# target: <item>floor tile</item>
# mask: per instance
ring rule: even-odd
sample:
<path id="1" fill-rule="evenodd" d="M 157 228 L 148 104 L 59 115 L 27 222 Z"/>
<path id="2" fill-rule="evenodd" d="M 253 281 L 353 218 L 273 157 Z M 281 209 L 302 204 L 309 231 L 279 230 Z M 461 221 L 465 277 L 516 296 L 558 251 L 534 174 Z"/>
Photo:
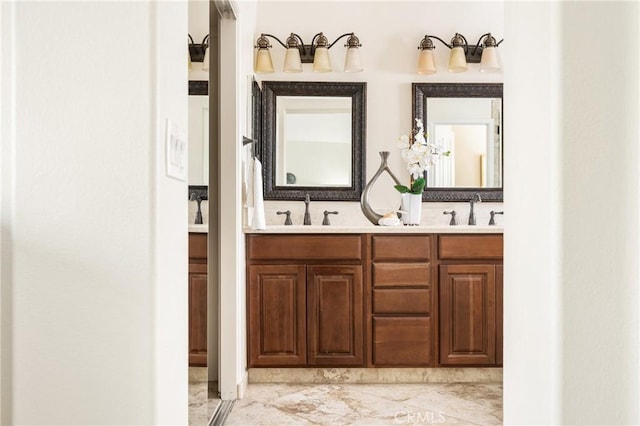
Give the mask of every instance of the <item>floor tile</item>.
<path id="1" fill-rule="evenodd" d="M 492 425 L 502 424 L 502 385 L 498 383 L 482 384 L 467 384 L 448 383 L 444 384 L 329 384 L 307 385 L 272 384 L 250 384 L 244 399 L 237 401 L 225 424 L 230 425 L 275 425 L 286 424 L 309 425 L 361 425 L 442 424 Z"/>

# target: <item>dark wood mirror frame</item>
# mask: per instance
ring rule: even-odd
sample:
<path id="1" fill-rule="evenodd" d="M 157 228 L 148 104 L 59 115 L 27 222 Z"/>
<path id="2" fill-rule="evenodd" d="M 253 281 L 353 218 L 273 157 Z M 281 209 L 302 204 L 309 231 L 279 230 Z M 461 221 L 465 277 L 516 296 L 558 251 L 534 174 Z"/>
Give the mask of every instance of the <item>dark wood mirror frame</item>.
<path id="1" fill-rule="evenodd" d="M 264 200 L 303 200 L 308 193 L 312 200 L 351 201 L 359 201 L 364 186 L 365 172 L 366 120 L 366 82 L 302 82 L 280 81 L 263 81 L 262 86 L 261 102 L 262 116 L 262 136 L 261 140 L 264 183 Z M 276 155 L 275 151 L 276 141 L 276 101 L 279 96 L 352 97 L 352 154 L 351 187 L 310 187 L 298 186 L 294 187 L 276 186 L 274 171 L 276 170 Z"/>
<path id="2" fill-rule="evenodd" d="M 426 127 L 427 119 L 427 99 L 436 97 L 441 98 L 445 97 L 454 98 L 503 98 L 503 83 L 412 83 L 412 101 L 413 119 L 421 117 Z M 504 139 L 503 137 L 501 162 L 502 172 L 502 186 L 498 188 L 424 188 L 423 201 L 438 202 L 450 202 L 469 201 L 474 194 L 480 194 L 483 201 L 503 201 L 504 171 Z M 504 136 L 503 123 L 501 123 L 500 133 Z M 504 110 L 502 105 L 502 117 L 504 117 Z"/>

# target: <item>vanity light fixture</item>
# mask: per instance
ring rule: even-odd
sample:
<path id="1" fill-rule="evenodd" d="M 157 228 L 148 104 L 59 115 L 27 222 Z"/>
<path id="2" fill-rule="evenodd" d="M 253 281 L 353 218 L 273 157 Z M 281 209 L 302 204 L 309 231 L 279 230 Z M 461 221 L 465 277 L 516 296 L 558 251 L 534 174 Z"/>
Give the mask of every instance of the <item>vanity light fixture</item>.
<path id="1" fill-rule="evenodd" d="M 497 41 L 490 33 L 483 34 L 475 45 L 469 46 L 465 37 L 461 33 L 456 33 L 449 44 L 435 35 L 425 35 L 418 47 L 420 51 L 418 62 L 418 74 L 429 75 L 437 72 L 433 51 L 435 47 L 431 39 L 436 39 L 446 46 L 451 49 L 448 67 L 449 72 L 456 73 L 467 71 L 467 63 L 480 63 L 480 72 L 494 72 L 500 69 L 497 57 L 496 49 L 504 40 Z"/>
<path id="2" fill-rule="evenodd" d="M 302 72 L 302 63 L 313 63 L 313 72 L 331 72 L 332 68 L 328 50 L 341 39 L 348 36 L 346 44 L 347 49 L 344 72 L 361 72 L 363 69 L 359 53 L 360 41 L 354 33 L 345 33 L 329 44 L 327 37 L 321 32 L 314 35 L 311 44 L 307 45 L 297 33 L 291 33 L 284 43 L 274 35 L 262 33 L 256 42 L 255 48 L 257 49 L 254 69 L 255 73 L 273 73 L 274 69 L 269 49 L 272 47 L 267 37 L 273 38 L 286 49 L 283 72 Z"/>
<path id="3" fill-rule="evenodd" d="M 199 44 L 195 43 L 191 35 L 188 33 L 189 43 L 188 47 L 189 49 L 189 69 L 191 69 L 192 62 L 203 62 L 202 71 L 209 71 L 209 36 L 208 34 L 203 38 L 202 43 Z"/>

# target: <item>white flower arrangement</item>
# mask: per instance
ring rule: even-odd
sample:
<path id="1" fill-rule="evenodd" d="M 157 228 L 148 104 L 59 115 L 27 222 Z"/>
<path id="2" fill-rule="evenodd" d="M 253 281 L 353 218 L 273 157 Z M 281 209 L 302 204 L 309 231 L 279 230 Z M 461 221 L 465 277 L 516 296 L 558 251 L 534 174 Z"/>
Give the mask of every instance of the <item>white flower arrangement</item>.
<path id="1" fill-rule="evenodd" d="M 442 152 L 440 147 L 434 144 L 428 142 L 428 136 L 424 131 L 424 126 L 421 119 L 417 118 L 414 120 L 416 124 L 412 134 L 399 136 L 397 146 L 402 149 L 401 153 L 402 157 L 407 163 L 407 169 L 411 178 L 411 187 L 400 185 L 395 185 L 395 188 L 401 193 L 422 194 L 426 182 L 423 176 L 425 171 L 435 164 L 443 156 L 448 156 L 450 151 Z"/>

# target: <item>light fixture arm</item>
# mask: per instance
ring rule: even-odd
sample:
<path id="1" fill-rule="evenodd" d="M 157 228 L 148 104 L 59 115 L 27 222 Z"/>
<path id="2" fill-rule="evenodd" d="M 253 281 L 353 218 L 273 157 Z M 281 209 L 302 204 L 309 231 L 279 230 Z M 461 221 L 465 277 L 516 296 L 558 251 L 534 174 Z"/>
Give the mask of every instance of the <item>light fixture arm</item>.
<path id="1" fill-rule="evenodd" d="M 286 49 L 287 47 L 288 46 L 284 43 L 277 37 L 271 34 L 265 33 L 261 33 L 261 38 L 264 37 L 269 37 L 274 39 Z M 258 47 L 257 45 L 256 47 Z"/>
<path id="2" fill-rule="evenodd" d="M 346 33 L 340 36 L 333 42 L 326 47 L 329 49 L 334 45 L 341 39 L 347 36 L 354 36 L 354 33 L 350 32 L 351 33 Z"/>
<path id="3" fill-rule="evenodd" d="M 444 40 L 437 36 L 433 35 L 426 35 L 425 37 L 429 38 L 433 38 L 439 41 L 443 44 L 450 49 L 453 47 L 453 46 L 446 42 Z"/>

